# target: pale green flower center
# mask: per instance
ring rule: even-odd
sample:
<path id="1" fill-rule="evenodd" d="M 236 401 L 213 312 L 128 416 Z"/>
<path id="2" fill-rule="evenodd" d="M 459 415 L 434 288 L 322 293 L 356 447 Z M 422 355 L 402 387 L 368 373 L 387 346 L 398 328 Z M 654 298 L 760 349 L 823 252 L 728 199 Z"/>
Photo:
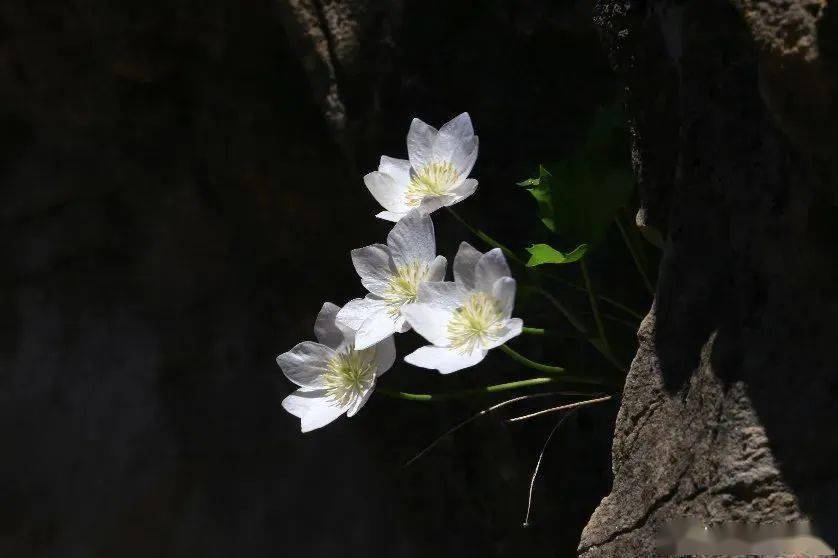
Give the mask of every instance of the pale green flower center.
<path id="1" fill-rule="evenodd" d="M 356 350 L 352 348 L 337 354 L 330 359 L 323 380 L 328 399 L 339 406 L 345 406 L 351 403 L 371 387 L 374 381 L 377 367 L 375 360 L 375 349 Z"/>
<path id="2" fill-rule="evenodd" d="M 456 185 L 460 172 L 449 162 L 433 162 L 423 167 L 412 176 L 405 194 L 406 204 L 410 206 L 418 206 L 427 197 L 433 197 L 445 195 Z"/>
<path id="3" fill-rule="evenodd" d="M 425 280 L 429 270 L 429 265 L 415 261 L 403 266 L 398 267 L 395 274 L 391 278 L 387 290 L 384 295 L 384 298 L 387 303 L 391 317 L 395 317 L 399 315 L 400 309 L 404 304 L 415 302 L 417 298 L 419 284 Z"/>
<path id="4" fill-rule="evenodd" d="M 495 298 L 483 292 L 474 292 L 464 305 L 456 310 L 448 324 L 447 331 L 451 346 L 464 354 L 470 353 L 476 348 L 501 337 L 503 326 L 503 315 L 500 302 Z"/>

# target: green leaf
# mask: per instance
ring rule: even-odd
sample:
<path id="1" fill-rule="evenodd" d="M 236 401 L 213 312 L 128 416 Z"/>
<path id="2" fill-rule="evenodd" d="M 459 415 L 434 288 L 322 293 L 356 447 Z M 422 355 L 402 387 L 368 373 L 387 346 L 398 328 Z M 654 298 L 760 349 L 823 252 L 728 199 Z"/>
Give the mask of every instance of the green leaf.
<path id="1" fill-rule="evenodd" d="M 555 186 L 552 195 L 557 232 L 572 242 L 597 244 L 604 236 L 620 209 L 629 203 L 634 183 L 631 172 L 615 169 L 610 169 L 587 161 L 570 161 L 559 168 L 554 181 Z"/>
<path id="2" fill-rule="evenodd" d="M 520 182 L 516 183 L 519 186 L 538 186 L 539 182 L 539 177 L 536 177 L 532 178 L 526 179 Z"/>
<path id="3" fill-rule="evenodd" d="M 537 176 L 520 182 L 536 200 L 539 218 L 548 230 L 558 234 L 564 242 L 576 244 L 588 244 L 592 250 L 604 237 L 619 210 L 629 203 L 634 188 L 634 181 L 629 162 L 629 152 L 620 110 L 614 106 L 599 111 L 590 127 L 584 144 L 575 154 L 549 166 L 540 165 Z"/>
<path id="4" fill-rule="evenodd" d="M 555 232 L 554 211 L 554 205 L 552 193 L 553 184 L 551 175 L 544 166 L 539 166 L 539 176 L 528 179 L 518 183 L 521 186 L 530 186 L 528 190 L 536 200 L 538 208 L 538 213 L 542 222 L 550 231 Z"/>
<path id="5" fill-rule="evenodd" d="M 526 265 L 532 267 L 544 264 L 563 264 L 576 262 L 584 257 L 588 249 L 588 245 L 582 244 L 572 251 L 568 253 L 563 253 L 546 244 L 536 244 L 527 248 L 531 256 Z"/>

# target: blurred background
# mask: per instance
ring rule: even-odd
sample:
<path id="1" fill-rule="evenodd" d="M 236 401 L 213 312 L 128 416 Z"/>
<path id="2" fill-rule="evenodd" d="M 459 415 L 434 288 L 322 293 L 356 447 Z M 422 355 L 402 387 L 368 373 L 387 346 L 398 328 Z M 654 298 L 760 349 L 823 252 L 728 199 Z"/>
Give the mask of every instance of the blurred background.
<path id="1" fill-rule="evenodd" d="M 181 0 L 132 2 L 6 0 L 0 7 L 0 240 L 3 259 L 0 289 L 0 555 L 12 557 L 197 556 L 573 556 L 580 531 L 610 485 L 610 438 L 616 403 L 586 409 L 568 419 L 547 450 L 535 491 L 530 527 L 522 527 L 532 469 L 557 416 L 510 425 L 494 414 L 469 425 L 405 470 L 402 465 L 432 439 L 490 402 L 476 399 L 432 405 L 374 397 L 358 416 L 304 436 L 279 403 L 292 389 L 273 359 L 312 334 L 314 318 L 325 299 L 340 304 L 363 293 L 348 250 L 383 240 L 391 225 L 372 216 L 380 209 L 360 181 L 382 154 L 405 158 L 405 133 L 414 115 L 436 126 L 469 110 L 482 146 L 475 171 L 481 187 L 460 209 L 466 218 L 519 251 L 540 232 L 532 197 L 514 183 L 532 175 L 539 163 L 560 158 L 577 146 L 597 108 L 614 102 L 618 88 L 591 22 L 589 1 L 346 2 Z M 449 378 L 398 363 L 384 384 L 414 391 L 441 391 L 527 377 L 527 373 L 498 353 L 483 365 Z M 440 252 L 451 261 L 461 239 L 486 249 L 446 212 L 434 214 Z M 522 296 L 518 311 L 531 325 L 565 327 L 552 309 Z M 519 342 L 520 351 L 559 363 L 549 340 Z M 413 334 L 396 340 L 401 356 L 420 343 Z M 613 264 L 593 262 L 600 282 Z M 616 279 L 636 288 L 635 276 Z"/>

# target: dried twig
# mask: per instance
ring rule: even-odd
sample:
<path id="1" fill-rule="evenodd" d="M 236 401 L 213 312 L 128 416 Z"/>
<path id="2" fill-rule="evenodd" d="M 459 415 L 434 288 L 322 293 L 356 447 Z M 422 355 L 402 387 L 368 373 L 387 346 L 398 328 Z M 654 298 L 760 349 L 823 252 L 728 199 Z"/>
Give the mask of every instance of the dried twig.
<path id="1" fill-rule="evenodd" d="M 550 432 L 542 448 L 538 458 L 531 478 L 528 495 L 527 507 L 523 526 L 528 528 L 532 503 L 534 486 L 543 458 L 545 452 L 551 440 L 555 433 L 569 416 L 572 415 L 575 410 L 572 411 L 561 417 Z"/>
<path id="2" fill-rule="evenodd" d="M 404 468 L 409 466 L 436 446 L 442 440 L 473 421 L 496 410 L 513 403 L 540 397 L 555 396 L 565 395 L 563 396 L 583 395 L 576 392 L 548 392 L 544 393 L 529 394 L 503 401 L 480 411 L 472 416 L 454 426 L 438 437 L 416 455 L 404 464 Z"/>
<path id="3" fill-rule="evenodd" d="M 577 409 L 585 406 L 607 401 L 611 399 L 614 396 L 608 395 L 599 398 L 563 405 L 512 418 L 506 421 L 510 423 L 526 420 L 547 414 L 557 412 Z"/>

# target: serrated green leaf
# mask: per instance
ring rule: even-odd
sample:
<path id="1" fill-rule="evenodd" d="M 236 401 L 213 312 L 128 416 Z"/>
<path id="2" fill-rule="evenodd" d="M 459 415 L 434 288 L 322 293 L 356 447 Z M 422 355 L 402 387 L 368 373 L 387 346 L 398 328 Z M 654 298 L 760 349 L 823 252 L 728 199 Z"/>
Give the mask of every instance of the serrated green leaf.
<path id="1" fill-rule="evenodd" d="M 538 176 L 533 178 L 530 178 L 517 183 L 516 184 L 523 187 L 530 186 L 538 186 L 539 182 Z"/>
<path id="2" fill-rule="evenodd" d="M 628 148 L 622 124 L 622 113 L 617 106 L 602 109 L 595 117 L 589 129 L 584 145 L 576 154 L 548 167 L 543 165 L 539 167 L 538 175 L 518 183 L 528 189 L 537 202 L 538 216 L 547 229 L 558 234 L 563 242 L 577 244 L 588 244 L 592 250 L 604 237 L 618 211 L 628 204 L 634 187 L 634 181 L 628 160 Z"/>
<path id="3" fill-rule="evenodd" d="M 572 263 L 578 261 L 584 257 L 588 249 L 588 245 L 582 244 L 572 251 L 567 253 L 564 253 L 546 244 L 536 244 L 527 248 L 531 256 L 526 265 L 532 267 L 544 264 L 563 264 Z"/>
<path id="4" fill-rule="evenodd" d="M 537 203 L 538 211 L 539 216 L 542 222 L 550 231 L 555 232 L 554 203 L 552 189 L 552 177 L 544 166 L 539 166 L 539 176 L 528 179 L 518 183 L 518 185 L 525 186 L 529 186 L 528 190 L 535 199 Z"/>

